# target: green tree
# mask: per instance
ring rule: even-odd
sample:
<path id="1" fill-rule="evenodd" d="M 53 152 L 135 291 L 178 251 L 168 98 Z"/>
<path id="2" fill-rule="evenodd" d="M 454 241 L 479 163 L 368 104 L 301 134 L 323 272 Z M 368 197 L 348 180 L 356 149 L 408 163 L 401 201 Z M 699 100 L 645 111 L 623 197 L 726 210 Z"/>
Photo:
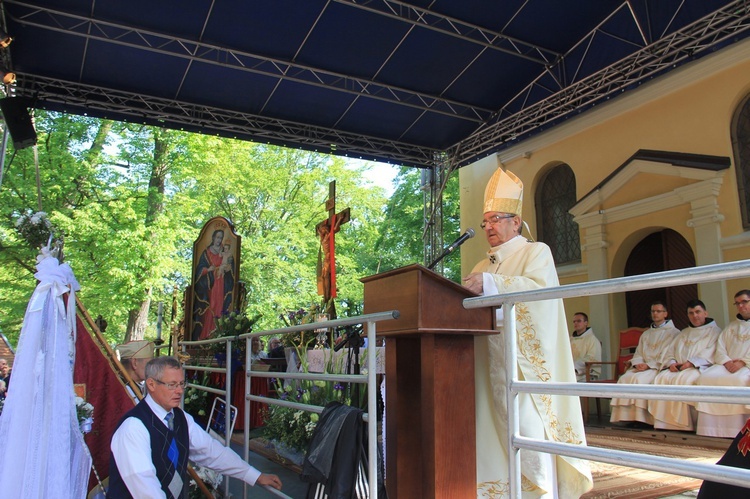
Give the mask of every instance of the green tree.
<path id="1" fill-rule="evenodd" d="M 396 187 L 394 193 L 389 200 L 385 212 L 385 217 L 379 229 L 379 236 L 375 245 L 375 253 L 378 258 L 379 271 L 385 271 L 415 263 L 424 263 L 424 243 L 422 236 L 425 227 L 424 200 L 421 170 L 403 167 L 394 182 Z M 443 229 L 447 243 L 452 241 L 459 231 L 459 204 L 458 175 L 454 174 L 449 179 L 443 194 Z M 460 259 L 455 255 L 450 255 L 443 260 L 444 269 L 443 276 L 460 283 Z"/>
<path id="2" fill-rule="evenodd" d="M 248 315 L 261 317 L 256 328 L 271 329 L 284 325 L 278 316 L 286 311 L 322 304 L 317 292 L 316 271 L 319 243 L 314 226 L 328 215 L 325 206 L 330 180 L 337 181 L 337 211 L 351 207 L 351 219 L 336 236 L 338 298 L 335 303 L 340 317 L 362 313 L 362 277 L 422 260 L 422 200 L 418 170 L 402 169 L 394 197 L 387 205 L 386 193 L 365 179 L 368 163 L 353 165 L 338 157 L 241 141 L 76 116 L 38 111 L 36 115 L 43 208 L 65 239 L 65 256 L 82 286 L 79 295 L 93 317 L 101 314 L 110 324 L 106 334 L 112 343 L 129 338 L 154 337 L 155 302 L 171 303 L 173 290 L 183 290 L 191 283 L 192 245 L 205 221 L 220 214 L 231 221 L 242 240 L 240 278 L 248 288 Z M 36 250 L 23 242 L 14 226 L 19 215 L 38 211 L 33 150 L 26 149 L 13 154 L 7 163 L 0 196 L 3 208 L 0 223 L 0 258 L 4 271 L 0 277 L 0 328 L 15 344 L 27 301 L 36 283 L 33 277 Z M 457 186 L 451 181 L 445 194 L 446 234 L 457 230 Z M 454 257 L 445 268 L 459 265 Z"/>
<path id="3" fill-rule="evenodd" d="M 99 160 L 109 122 L 89 118 L 37 112 L 36 127 L 39 139 L 39 173 L 41 200 L 40 210 L 37 185 L 34 152 L 31 148 L 12 152 L 6 160 L 0 196 L 0 204 L 3 208 L 0 223 L 0 259 L 4 271 L 0 276 L 0 290 L 3 294 L 0 328 L 14 344 L 19 332 L 28 300 L 36 284 L 33 276 L 35 259 L 38 249 L 30 246 L 16 231 L 16 223 L 20 216 L 45 211 L 57 228 L 56 237 L 65 232 L 65 220 L 70 218 L 79 207 L 92 201 L 103 185 L 96 174 L 96 165 Z"/>

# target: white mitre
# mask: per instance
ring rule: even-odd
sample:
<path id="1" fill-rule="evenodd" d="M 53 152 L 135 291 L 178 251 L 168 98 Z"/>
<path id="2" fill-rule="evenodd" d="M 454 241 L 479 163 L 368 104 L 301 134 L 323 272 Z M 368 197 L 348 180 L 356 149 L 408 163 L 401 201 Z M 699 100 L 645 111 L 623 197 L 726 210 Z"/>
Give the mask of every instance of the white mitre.
<path id="1" fill-rule="evenodd" d="M 498 212 L 518 215 L 520 217 L 522 212 L 523 196 L 523 183 L 516 175 L 509 171 L 498 168 L 491 178 L 486 187 L 483 209 L 483 213 L 492 212 Z"/>

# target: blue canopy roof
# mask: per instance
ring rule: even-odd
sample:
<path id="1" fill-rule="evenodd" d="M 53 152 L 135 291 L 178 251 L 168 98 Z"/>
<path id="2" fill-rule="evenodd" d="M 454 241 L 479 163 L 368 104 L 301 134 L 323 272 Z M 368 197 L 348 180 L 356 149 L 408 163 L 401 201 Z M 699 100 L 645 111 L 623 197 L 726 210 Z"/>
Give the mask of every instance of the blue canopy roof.
<path id="1" fill-rule="evenodd" d="M 746 37 L 750 31 L 750 8 L 745 0 L 421 0 L 408 2 L 392 0 L 271 0 L 260 2 L 216 0 L 4 0 L 2 6 L 8 33 L 15 38 L 3 57 L 18 76 L 17 95 L 32 97 L 35 107 L 164 126 L 414 166 L 427 166 L 446 158 L 456 167 L 503 148 L 683 64 Z"/>

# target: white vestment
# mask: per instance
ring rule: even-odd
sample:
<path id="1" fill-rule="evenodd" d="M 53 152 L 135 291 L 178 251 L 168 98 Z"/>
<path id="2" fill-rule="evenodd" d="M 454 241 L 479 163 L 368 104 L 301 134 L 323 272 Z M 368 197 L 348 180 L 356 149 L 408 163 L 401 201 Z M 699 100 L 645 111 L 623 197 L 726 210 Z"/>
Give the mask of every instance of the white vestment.
<path id="1" fill-rule="evenodd" d="M 670 319 L 658 326 L 653 325 L 642 334 L 635 352 L 630 362 L 631 366 L 646 364 L 650 367 L 644 371 L 638 371 L 631 367 L 618 379 L 618 383 L 629 384 L 652 384 L 662 364 L 664 355 L 674 339 L 680 332 L 673 324 Z M 653 425 L 653 418 L 648 411 L 648 401 L 644 399 L 620 398 L 613 398 L 611 402 L 611 422 L 628 421 L 638 421 Z"/>
<path id="2" fill-rule="evenodd" d="M 721 330 L 712 319 L 708 319 L 705 325 L 698 327 L 688 327 L 682 330 L 675 338 L 670 348 L 664 358 L 663 370 L 655 377 L 654 384 L 675 385 L 695 385 L 700 375 L 700 371 L 710 366 L 713 359 L 717 340 Z M 670 429 L 688 431 L 694 431 L 694 409 L 689 403 L 681 401 L 652 400 L 648 404 L 649 411 L 654 418 L 654 427 L 658 429 Z M 697 367 L 675 372 L 671 372 L 667 369 L 671 364 L 689 362 Z"/>
<path id="3" fill-rule="evenodd" d="M 0 421 L 0 440 L 2 448 L 0 455 L 0 495 L 9 498 L 85 498 L 92 461 L 80 430 L 76 411 L 73 378 L 75 335 L 75 298 L 73 292 L 80 289 L 68 264 L 60 265 L 56 258 L 48 256 L 38 263 L 36 277 L 39 282 L 29 302 L 24 319 L 14 363 L 12 392 L 8 395 Z M 63 304 L 63 294 L 69 292 L 68 307 Z"/>
<path id="4" fill-rule="evenodd" d="M 570 341 L 577 382 L 586 382 L 585 369 L 585 362 L 600 362 L 602 359 L 602 349 L 600 340 L 595 335 L 592 329 L 588 328 L 584 333 L 579 336 L 570 335 Z M 591 371 L 592 379 L 597 379 L 600 374 L 600 366 L 592 366 Z"/>
<path id="5" fill-rule="evenodd" d="M 714 365 L 702 372 L 697 384 L 705 386 L 730 386 L 745 387 L 750 386 L 750 355 L 750 322 L 738 317 L 719 336 L 714 357 Z M 730 438 L 734 438 L 750 416 L 750 408 L 742 404 L 727 404 L 703 402 L 699 402 L 695 404 L 698 412 L 698 421 L 696 431 L 699 435 Z M 747 365 L 734 373 L 730 373 L 723 364 L 732 360 L 742 360 Z"/>
<path id="6" fill-rule="evenodd" d="M 509 485 L 507 439 L 507 414 L 505 356 L 504 339 L 501 333 L 493 336 L 476 336 L 475 341 L 476 449 L 477 469 L 477 496 L 483 498 L 508 497 Z M 518 376 L 520 380 L 576 382 L 562 299 L 516 304 L 518 355 Z M 551 251 L 542 243 L 530 243 L 519 236 L 490 251 L 487 259 L 479 263 L 472 272 L 484 272 L 484 295 L 544 288 L 559 285 Z M 581 445 L 586 444 L 579 397 L 553 395 L 519 394 L 520 432 L 523 436 Z M 521 450 L 521 464 L 523 497 L 549 497 L 574 498 L 591 489 L 593 485 L 588 462 L 580 459 Z"/>

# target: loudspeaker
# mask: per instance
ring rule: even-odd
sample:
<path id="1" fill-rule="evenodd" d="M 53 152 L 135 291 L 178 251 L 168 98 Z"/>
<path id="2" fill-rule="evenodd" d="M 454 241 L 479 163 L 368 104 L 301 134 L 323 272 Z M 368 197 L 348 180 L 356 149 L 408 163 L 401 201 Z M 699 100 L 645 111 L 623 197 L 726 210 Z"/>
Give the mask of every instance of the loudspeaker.
<path id="1" fill-rule="evenodd" d="M 28 98 L 18 97 L 9 97 L 0 99 L 0 109 L 2 112 L 4 120 L 13 140 L 14 147 L 18 150 L 35 145 L 37 142 L 37 135 L 32 122 L 30 113 L 28 112 L 29 102 Z"/>

